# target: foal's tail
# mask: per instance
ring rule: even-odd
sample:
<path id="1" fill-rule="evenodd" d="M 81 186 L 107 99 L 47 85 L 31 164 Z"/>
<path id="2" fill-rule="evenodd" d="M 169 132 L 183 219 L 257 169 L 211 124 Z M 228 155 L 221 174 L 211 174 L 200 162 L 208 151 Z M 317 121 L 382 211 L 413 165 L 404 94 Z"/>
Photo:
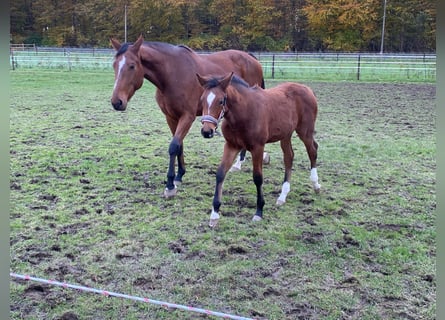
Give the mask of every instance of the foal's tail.
<path id="1" fill-rule="evenodd" d="M 264 77 L 262 77 L 261 84 L 261 88 L 265 89 L 265 84 Z M 248 54 L 254 58 L 255 58 L 255 60 L 259 61 L 255 55 L 249 52 Z"/>

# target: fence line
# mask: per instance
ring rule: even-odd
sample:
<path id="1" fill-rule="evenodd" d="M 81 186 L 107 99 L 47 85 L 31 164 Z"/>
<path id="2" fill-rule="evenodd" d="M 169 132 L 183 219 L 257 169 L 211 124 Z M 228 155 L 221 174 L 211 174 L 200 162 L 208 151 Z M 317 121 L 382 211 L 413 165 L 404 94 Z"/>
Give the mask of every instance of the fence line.
<path id="1" fill-rule="evenodd" d="M 23 275 L 15 273 L 10 273 L 11 277 L 29 281 L 34 281 L 51 285 L 80 290 L 81 291 L 95 293 L 108 297 L 109 296 L 132 300 L 142 302 L 149 303 L 161 306 L 167 308 L 179 309 L 185 311 L 193 312 L 220 317 L 227 319 L 244 320 L 255 320 L 255 319 L 219 312 L 188 306 L 172 303 L 151 299 L 134 296 L 98 289 L 77 285 L 51 280 L 36 277 L 32 277 L 28 275 Z"/>
<path id="2" fill-rule="evenodd" d="M 259 52 L 254 54 L 263 65 L 265 79 L 290 80 L 348 80 L 393 81 L 436 82 L 436 54 L 383 54 L 361 53 L 273 53 Z M 32 68 L 80 70 L 112 70 L 112 62 L 115 51 L 111 49 L 54 48 L 38 47 L 26 51 L 20 47 L 10 47 L 10 65 L 12 70 L 19 68 Z"/>

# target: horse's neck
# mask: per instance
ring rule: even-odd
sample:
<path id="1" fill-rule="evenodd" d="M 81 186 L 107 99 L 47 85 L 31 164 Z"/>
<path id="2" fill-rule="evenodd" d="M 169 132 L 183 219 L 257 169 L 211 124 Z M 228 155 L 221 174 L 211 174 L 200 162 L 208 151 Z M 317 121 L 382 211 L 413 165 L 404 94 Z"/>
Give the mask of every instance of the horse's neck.
<path id="1" fill-rule="evenodd" d="M 163 91 L 172 85 L 177 85 L 178 76 L 181 77 L 178 73 L 181 67 L 181 63 L 185 63 L 182 58 L 183 54 L 182 50 L 187 50 L 184 48 L 178 48 L 165 44 L 165 49 L 162 46 L 146 44 L 140 48 L 141 61 L 144 67 L 144 77 L 155 85 L 159 90 Z"/>
<path id="2" fill-rule="evenodd" d="M 242 119 L 250 117 L 254 111 L 249 107 L 249 103 L 250 97 L 249 93 L 245 92 L 249 88 L 236 88 L 232 85 L 229 85 L 226 92 L 227 94 L 227 103 L 229 106 L 229 111 L 227 114 L 226 118 L 229 117 L 229 121 L 233 122 L 238 121 Z"/>

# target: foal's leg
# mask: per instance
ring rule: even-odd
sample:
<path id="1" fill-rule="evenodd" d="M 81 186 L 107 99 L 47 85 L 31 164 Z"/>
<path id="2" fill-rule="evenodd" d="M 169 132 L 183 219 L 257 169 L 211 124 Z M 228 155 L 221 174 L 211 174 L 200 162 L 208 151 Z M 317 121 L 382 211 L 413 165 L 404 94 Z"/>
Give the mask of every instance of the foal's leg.
<path id="1" fill-rule="evenodd" d="M 291 137 L 289 137 L 280 141 L 281 148 L 283 152 L 283 159 L 285 167 L 284 181 L 282 185 L 282 189 L 280 195 L 276 201 L 276 205 L 283 205 L 286 201 L 286 197 L 290 190 L 290 182 L 292 170 L 293 161 L 294 157 L 294 153 L 291 142 Z"/>
<path id="2" fill-rule="evenodd" d="M 251 221 L 258 221 L 262 220 L 263 212 L 263 208 L 265 203 L 264 198 L 262 186 L 263 182 L 263 176 L 262 172 L 263 158 L 264 146 L 260 146 L 251 151 L 253 168 L 253 180 L 256 186 L 257 192 L 257 205 L 256 212 Z"/>
<path id="3" fill-rule="evenodd" d="M 318 175 L 316 166 L 317 156 L 318 145 L 314 138 L 313 139 L 313 135 L 312 135 L 305 137 L 300 137 L 303 142 L 306 148 L 307 153 L 310 160 L 311 168 L 310 180 L 311 180 L 313 186 L 314 192 L 319 193 L 321 187 L 318 180 Z"/>
<path id="4" fill-rule="evenodd" d="M 211 211 L 209 226 L 214 228 L 218 222 L 220 217 L 219 210 L 221 205 L 222 191 L 223 184 L 225 177 L 239 150 L 231 147 L 225 142 L 223 156 L 220 164 L 217 170 L 216 177 L 216 183 L 213 201 L 212 206 L 212 213 Z"/>

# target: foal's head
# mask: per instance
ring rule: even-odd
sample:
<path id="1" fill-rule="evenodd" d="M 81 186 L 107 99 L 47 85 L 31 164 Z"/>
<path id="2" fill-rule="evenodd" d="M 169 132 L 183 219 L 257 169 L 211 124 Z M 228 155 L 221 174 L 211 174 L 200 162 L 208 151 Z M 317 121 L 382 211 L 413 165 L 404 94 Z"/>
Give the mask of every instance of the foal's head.
<path id="1" fill-rule="evenodd" d="M 223 118 L 224 114 L 227 110 L 227 89 L 233 76 L 233 72 L 226 76 L 222 77 L 202 76 L 197 74 L 198 81 L 204 90 L 199 100 L 199 107 L 202 111 L 201 123 L 202 123 L 201 133 L 204 138 L 212 138 L 218 125 L 219 121 Z"/>
<path id="2" fill-rule="evenodd" d="M 115 110 L 121 111 L 125 110 L 128 102 L 137 90 L 142 86 L 144 78 L 144 73 L 140 58 L 139 50 L 143 42 L 143 38 L 141 35 L 136 42 L 132 45 L 125 44 L 121 45 L 117 40 L 113 39 L 110 40 L 113 48 L 117 51 L 113 62 L 113 66 L 115 74 L 115 82 L 111 100 L 111 104 Z"/>

